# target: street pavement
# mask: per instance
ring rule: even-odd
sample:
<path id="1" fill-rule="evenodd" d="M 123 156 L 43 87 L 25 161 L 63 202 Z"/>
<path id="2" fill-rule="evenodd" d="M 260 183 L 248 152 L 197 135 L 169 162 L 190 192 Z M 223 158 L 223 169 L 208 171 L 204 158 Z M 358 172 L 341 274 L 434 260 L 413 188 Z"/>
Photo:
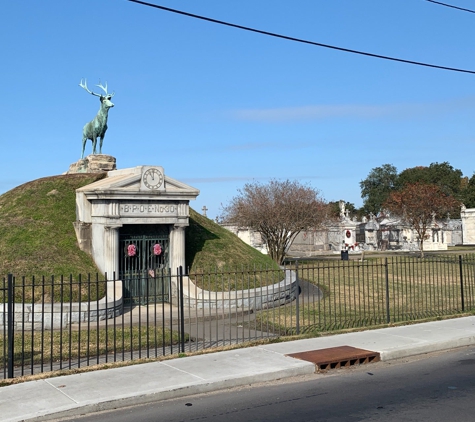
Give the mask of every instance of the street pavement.
<path id="1" fill-rule="evenodd" d="M 343 346 L 347 346 L 379 353 L 381 360 L 385 361 L 475 344 L 475 316 L 343 334 L 264 345 L 179 358 L 158 362 L 138 364 L 117 368 L 100 370 L 21 383 L 0 388 L 0 421 L 5 422 L 59 419 L 92 412 L 213 391 L 255 383 L 315 373 L 316 367 L 314 363 L 288 356 L 292 354 Z"/>

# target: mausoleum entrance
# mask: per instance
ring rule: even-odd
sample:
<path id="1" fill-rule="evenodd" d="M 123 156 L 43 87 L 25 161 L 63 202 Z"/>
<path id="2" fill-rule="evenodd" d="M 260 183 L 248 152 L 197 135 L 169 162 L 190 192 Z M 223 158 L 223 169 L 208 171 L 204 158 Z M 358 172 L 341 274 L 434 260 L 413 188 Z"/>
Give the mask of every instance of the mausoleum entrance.
<path id="1" fill-rule="evenodd" d="M 170 239 L 169 241 L 170 225 L 146 224 L 138 224 L 136 225 L 125 225 L 119 229 L 119 278 L 123 283 L 123 296 L 125 303 L 140 304 L 168 302 L 170 287 L 169 267 Z"/>
<path id="2" fill-rule="evenodd" d="M 177 270 L 185 265 L 185 229 L 189 224 L 189 201 L 196 198 L 199 194 L 198 190 L 166 175 L 162 166 L 145 165 L 132 168 L 109 171 L 105 178 L 76 190 L 77 219 L 74 224 L 80 248 L 92 256 L 99 270 L 109 278 L 123 283 L 126 300 L 133 303 L 143 303 L 145 296 L 151 297 L 151 301 L 171 301 L 177 292 L 176 279 Z"/>

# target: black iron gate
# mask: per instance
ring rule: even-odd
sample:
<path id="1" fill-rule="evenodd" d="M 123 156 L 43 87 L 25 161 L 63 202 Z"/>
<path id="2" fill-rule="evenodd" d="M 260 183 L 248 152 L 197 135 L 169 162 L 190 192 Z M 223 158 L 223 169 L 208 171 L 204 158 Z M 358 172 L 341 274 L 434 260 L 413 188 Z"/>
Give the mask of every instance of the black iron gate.
<path id="1" fill-rule="evenodd" d="M 123 297 L 125 303 L 138 304 L 169 302 L 170 286 L 169 257 L 169 227 L 165 225 L 126 225 L 120 229 L 119 244 L 119 276 L 123 283 Z"/>

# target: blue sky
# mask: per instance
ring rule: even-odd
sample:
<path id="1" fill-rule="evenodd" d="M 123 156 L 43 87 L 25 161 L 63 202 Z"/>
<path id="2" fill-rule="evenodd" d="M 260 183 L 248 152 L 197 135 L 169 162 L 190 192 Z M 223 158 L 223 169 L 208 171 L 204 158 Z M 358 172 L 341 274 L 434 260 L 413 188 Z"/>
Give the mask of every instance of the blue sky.
<path id="1" fill-rule="evenodd" d="M 102 153 L 116 156 L 118 169 L 150 164 L 163 165 L 166 174 L 200 189 L 201 194 L 190 206 L 199 211 L 206 204 L 213 219 L 246 182 L 295 178 L 320 190 L 326 201 L 343 199 L 361 207 L 359 182 L 375 167 L 388 163 L 402 169 L 446 161 L 469 177 L 475 172 L 475 75 L 392 62 L 279 39 L 227 27 L 120 0 L 27 0 L 1 3 L 0 45 L 1 69 L 0 194 L 28 181 L 65 172 L 80 157 L 82 128 L 99 110 L 99 100 L 78 87 L 81 78 L 87 78 L 89 88 L 102 81 L 115 93 Z M 366 52 L 475 71 L 475 15 L 421 0 L 257 0 L 155 0 L 155 4 L 284 35 Z M 456 6 L 475 9 L 472 0 L 449 0 Z M 86 155 L 92 151 L 88 141 Z"/>

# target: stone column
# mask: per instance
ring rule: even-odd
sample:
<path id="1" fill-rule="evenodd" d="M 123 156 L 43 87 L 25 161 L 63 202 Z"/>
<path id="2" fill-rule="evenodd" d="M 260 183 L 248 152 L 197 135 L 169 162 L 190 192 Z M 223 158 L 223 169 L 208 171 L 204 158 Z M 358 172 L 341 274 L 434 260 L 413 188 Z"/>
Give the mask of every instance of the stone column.
<path id="1" fill-rule="evenodd" d="M 170 267 L 173 275 L 176 273 L 178 267 L 182 266 L 185 273 L 185 226 L 181 225 L 175 225 L 172 230 L 170 234 Z"/>
<path id="2" fill-rule="evenodd" d="M 108 279 L 112 279 L 115 272 L 115 277 L 118 278 L 119 276 L 119 228 L 123 225 L 109 225 L 104 227 L 105 228 L 104 237 L 104 268 L 107 275 Z"/>

